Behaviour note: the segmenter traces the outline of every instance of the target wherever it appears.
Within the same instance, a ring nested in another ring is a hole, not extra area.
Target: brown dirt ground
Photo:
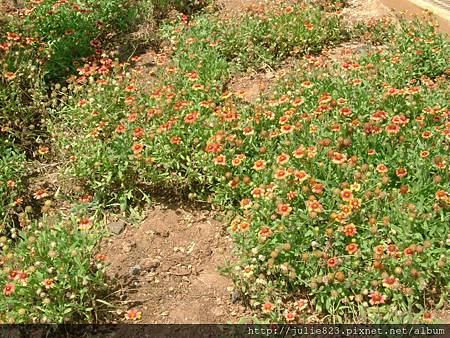
[[[122,287],[118,292],[120,308],[118,313],[122,316],[128,309],[135,308],[142,311],[142,323],[220,323],[235,322],[246,313],[245,308],[231,302],[232,282],[218,272],[217,267],[224,266],[231,258],[232,243],[223,224],[214,220],[213,213],[204,210],[192,209],[182,204],[158,204],[148,210],[145,220],[138,226],[127,226],[121,234],[107,238],[100,245],[100,253],[107,255],[110,265],[109,276],[119,282]]]
[[[290,73],[295,70],[297,65],[299,64],[299,59],[291,58],[286,60],[276,69],[268,69],[259,72],[255,71],[245,74],[238,75],[232,79],[228,85],[228,89],[244,101],[250,103],[255,103],[260,98],[271,93],[277,82]]]
[[[346,19],[350,22],[354,23],[355,22],[367,21],[375,19],[379,19],[386,16],[391,17],[393,16],[392,11],[386,6],[378,0],[350,0],[348,6],[343,10],[343,14]]]

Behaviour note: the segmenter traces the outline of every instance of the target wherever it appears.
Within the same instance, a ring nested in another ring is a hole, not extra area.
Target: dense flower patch
[[[0,322],[62,322],[66,320],[93,320],[96,306],[96,292],[103,287],[103,276],[90,267],[91,256],[76,257],[82,252],[91,252],[98,238],[92,234],[78,233],[76,225],[71,229],[53,223],[57,221],[53,215],[51,220],[39,221],[40,215],[48,213],[54,203],[57,193],[41,186],[41,182],[30,185],[35,168],[40,166],[38,161],[50,161],[51,150],[45,123],[50,102],[48,96],[50,86],[59,81],[64,81],[66,76],[77,67],[84,57],[102,53],[100,39],[110,33],[127,30],[140,13],[138,8],[123,1],[52,1],[20,1],[14,10],[2,13],[0,19],[0,239],[0,271],[3,294],[0,303]],[[83,220],[85,215],[78,217],[75,211],[71,217]],[[83,203],[90,200],[86,197]]]
[[[237,288],[260,317],[273,321],[304,322],[315,316],[329,322],[408,322],[430,320],[430,310],[441,307],[449,292],[450,195],[449,176],[448,41],[429,24],[401,22],[400,28],[385,22],[348,32],[342,27],[340,4],[325,0],[320,7],[304,1],[249,13],[225,24],[215,13],[192,18],[184,15],[163,29],[163,34],[171,43],[173,55],[156,55],[156,81],[148,83],[145,67],[130,67],[139,57],[122,63],[99,51],[86,62],[75,64],[76,74],[54,87],[47,125],[51,138],[36,151],[44,158],[51,150],[61,163],[61,180],[73,182],[77,189],[66,191],[83,205],[69,222],[47,220],[43,226],[29,218],[30,208],[24,207],[20,221],[23,231],[13,230],[3,239],[2,270],[7,279],[0,315],[3,321],[24,321],[30,313],[34,321],[64,321],[72,315],[91,320],[92,297],[87,297],[87,286],[101,290],[101,273],[91,267],[89,257],[75,259],[74,247],[91,251],[97,237],[90,214],[93,202],[125,211],[145,199],[149,186],[160,184],[187,188],[191,198],[206,200],[232,212],[229,229],[234,238],[239,262],[230,270]],[[248,67],[275,66],[281,59],[294,55],[302,58],[296,70],[280,81],[273,93],[251,105],[244,100],[245,92],[227,92],[227,83],[237,71]],[[364,35],[367,41],[385,45],[373,52],[332,62],[320,51],[354,35]],[[8,32],[6,48],[19,48],[17,32]],[[19,73],[15,70],[3,74],[3,83],[13,84]],[[44,190],[33,192],[36,200],[49,198],[50,193]],[[100,48],[101,42],[84,35],[91,48]],[[52,210],[52,201],[44,201],[44,214]],[[132,320],[141,316],[135,309],[126,315]],[[63,302],[68,293],[77,300],[72,303]],[[9,247],[17,237],[25,238],[15,244],[13,251]],[[15,173],[7,169],[5,183]],[[60,9],[73,4],[58,2]],[[30,243],[34,251],[23,253]]]
[[[78,220],[74,218],[64,220],[55,218],[54,210],[39,222],[26,215],[24,220],[26,224],[21,230],[13,229],[9,239],[5,236],[0,237],[2,250],[0,275],[2,282],[2,296],[0,302],[0,322],[5,323],[63,323],[69,321],[94,321],[94,308],[99,308],[95,298],[101,295],[107,286],[104,282],[104,265],[102,261],[106,257],[92,257],[84,252],[91,252],[100,236],[89,219]],[[51,204],[47,202],[47,208],[51,210]],[[90,261],[96,261],[95,265]]]
[[[73,81],[70,91],[77,94],[70,98],[55,129],[55,137],[68,156],[68,170],[101,198],[119,199],[124,208],[148,182],[186,182],[202,198],[207,198],[236,213],[230,225],[242,261],[232,272],[239,288],[248,298],[252,306],[273,320],[304,321],[314,311],[328,316],[333,321],[407,322],[416,320],[430,309],[440,306],[448,293],[449,213],[449,126],[447,64],[448,42],[430,26],[418,27],[404,23],[401,32],[382,51],[330,65],[324,57],[307,55],[297,72],[280,83],[274,94],[256,105],[245,104],[239,97],[245,93],[226,93],[224,84],[232,71],[223,52],[230,46],[210,20],[208,26],[202,19],[175,27],[173,63],[160,58],[160,81],[150,90],[139,87],[139,70],[128,72],[110,60],[100,59],[87,77],[85,66]],[[116,70],[115,77],[105,77],[97,71],[105,63]]]

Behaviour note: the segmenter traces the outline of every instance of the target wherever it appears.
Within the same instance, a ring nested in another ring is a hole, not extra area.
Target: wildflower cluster
[[[40,221],[29,220],[24,228],[20,230],[13,228],[10,235],[0,237],[0,245],[2,249],[0,256],[0,269],[2,295],[0,303],[0,323],[63,323],[69,321],[92,321],[94,317],[93,309],[98,307],[96,296],[101,295],[106,286],[104,282],[104,264],[101,260],[92,265],[90,255],[84,254],[92,251],[99,238],[99,234],[93,231],[85,232],[77,219],[55,220],[54,217],[45,217]]]
[[[284,318],[288,321],[306,320],[311,311],[332,315],[333,320],[346,321],[353,312],[359,314],[352,320],[379,321],[416,320],[416,313],[441,305],[448,291],[449,185],[449,118],[444,61],[448,54],[448,43],[429,26],[419,29],[410,24],[402,24],[407,34],[392,41],[390,45],[373,53],[332,63],[323,55],[306,55],[297,72],[284,78],[272,95],[253,105],[242,100],[246,92],[228,92],[225,84],[233,70],[222,52],[231,46],[213,25],[203,17],[189,22],[182,19],[174,31],[179,35],[172,38],[174,53],[170,62],[166,55],[155,54],[157,80],[152,88],[142,88],[139,79],[143,69],[126,70],[126,66],[113,62],[114,76],[99,74],[74,77],[70,91],[76,93],[68,102],[54,130],[61,151],[66,153],[68,170],[99,198],[117,198],[126,206],[146,184],[158,182],[187,184],[201,198],[208,198],[236,214],[230,226],[241,261],[233,273],[238,287],[245,293],[253,307],[273,319]],[[280,15],[267,21],[280,29],[277,19],[287,24],[291,10],[283,7]],[[424,61],[422,54],[440,61],[432,64]],[[302,51],[314,50],[314,43]],[[300,4],[292,12],[308,5]]]
[[[435,33],[433,25],[402,22],[399,28],[384,22],[373,24],[377,29],[367,35],[367,41],[383,41],[386,45],[360,56],[350,55],[333,62],[324,49],[351,36],[343,31],[340,7],[335,1],[323,1],[321,6],[304,1],[254,9],[226,24],[217,14],[206,14],[193,18],[183,15],[162,31],[171,44],[171,54],[153,53],[153,71],[137,66],[139,56],[122,63],[99,50],[93,57],[73,65],[76,71],[64,85],[55,85],[47,127],[53,144],[38,146],[37,153],[44,157],[51,149],[61,161],[61,176],[77,185],[65,192],[83,203],[100,202],[107,206],[120,206],[123,211],[143,200],[150,186],[158,184],[187,188],[193,198],[207,200],[232,212],[229,229],[234,239],[239,260],[231,272],[237,286],[254,310],[267,319],[304,323],[314,312],[334,321],[388,322],[430,320],[430,310],[442,306],[448,292],[450,228],[449,152],[448,65],[449,46],[445,37]],[[88,276],[95,290],[101,277],[88,267],[88,257],[55,262],[70,245],[91,248],[94,221],[86,216],[74,217],[71,224],[57,222],[41,228],[22,213],[23,240],[15,244],[15,251],[7,251],[16,230],[3,240],[6,299],[0,313],[8,323],[26,320],[18,305],[27,301],[37,321],[63,321],[70,312],[90,318],[79,276]],[[301,58],[298,67],[279,81],[274,91],[252,104],[245,101],[246,91],[231,92],[226,85],[236,71],[250,66],[273,65],[292,54]],[[75,8],[77,19],[84,7],[60,0],[55,8]],[[33,192],[34,200],[44,200],[52,194],[44,188]],[[129,320],[141,319],[140,311],[132,308],[124,317]],[[7,48],[24,38],[11,30]],[[87,34],[91,48],[101,49],[100,41]],[[68,292],[80,301],[61,304]],[[32,247],[20,263],[15,253]],[[15,69],[5,75],[5,81],[15,81]],[[26,245],[30,238],[43,241],[38,245]],[[81,271],[65,278],[71,268]],[[32,235],[37,226],[39,236]]]

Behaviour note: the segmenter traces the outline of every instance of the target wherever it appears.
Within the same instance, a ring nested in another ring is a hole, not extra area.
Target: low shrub
[[[290,6],[280,6],[262,13],[257,12],[243,18],[238,24],[224,25],[221,45],[221,53],[229,59],[242,65],[244,69],[250,66],[259,68],[262,64],[272,66],[289,56],[306,54],[318,52],[326,46],[332,46],[337,43],[344,41],[348,38],[348,34],[343,25],[339,12],[325,12],[315,5],[310,5],[302,3]]]
[[[2,250],[0,257],[0,261],[2,268],[0,272],[2,290],[3,294],[0,301],[0,322],[13,324],[24,323],[63,323],[69,321],[73,323],[80,322],[93,322],[95,318],[95,310],[101,305],[96,299],[105,291],[104,266],[101,257],[92,258],[90,254],[99,238],[99,233],[93,230],[93,225],[89,219],[71,219],[59,220],[52,216],[45,216],[41,221],[27,219],[27,224],[20,230],[12,229],[8,236],[0,237]]]
[[[24,195],[26,192],[26,179],[29,174],[27,167],[25,154],[14,148],[6,137],[0,135],[0,225],[3,227],[17,222],[17,214],[24,202]]]

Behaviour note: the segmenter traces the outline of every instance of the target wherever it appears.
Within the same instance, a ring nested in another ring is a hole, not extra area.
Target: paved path
[[[423,11],[425,9],[432,11],[436,16],[438,22],[440,26],[440,30],[449,34],[450,36],[450,0],[379,0],[384,4],[389,7],[399,11],[407,11],[411,15],[420,15]]]
[[[445,19],[450,20],[450,0],[408,0],[411,2],[423,8],[428,9],[434,12]]]

